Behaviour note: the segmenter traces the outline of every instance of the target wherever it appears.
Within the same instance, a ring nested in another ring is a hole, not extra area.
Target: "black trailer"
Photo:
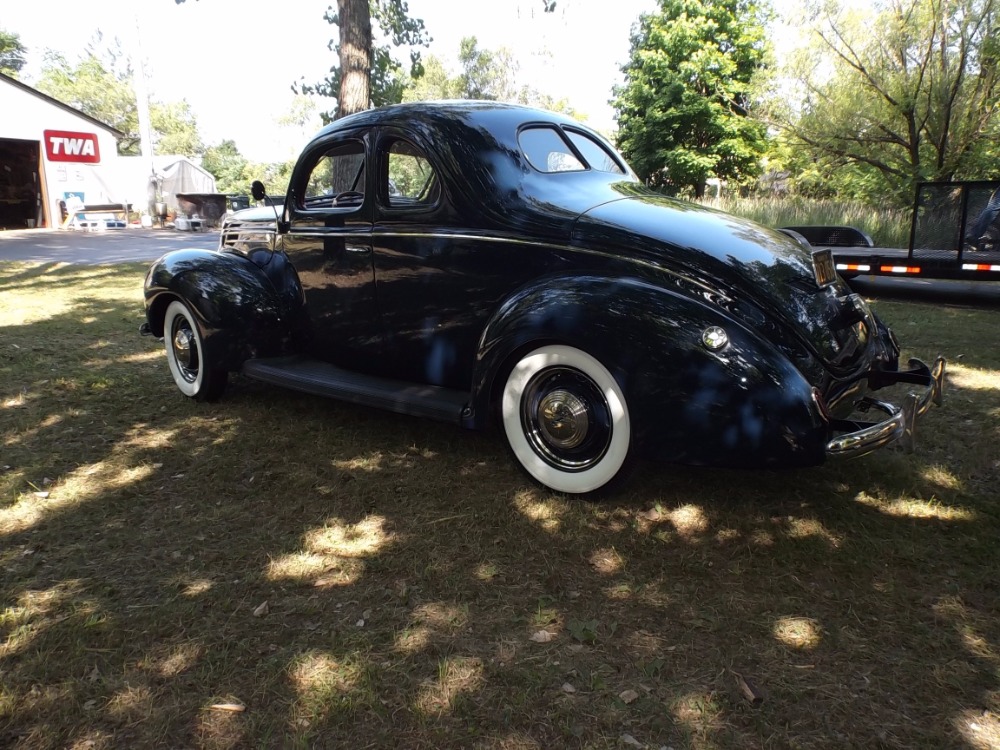
[[[950,182],[920,183],[917,188],[908,248],[878,248],[865,233],[852,227],[805,226],[783,228],[799,233],[815,247],[831,249],[837,272],[846,278],[862,275],[993,281],[1000,280],[1000,181]]]

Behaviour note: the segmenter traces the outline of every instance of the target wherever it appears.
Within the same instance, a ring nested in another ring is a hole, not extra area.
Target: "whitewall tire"
[[[514,365],[504,384],[500,407],[502,428],[512,453],[528,474],[544,486],[561,493],[583,494],[601,490],[622,474],[630,459],[632,444],[630,416],[623,390],[604,365],[588,353],[566,345],[547,345],[529,352]]]
[[[164,320],[164,342],[169,368],[175,383],[180,391],[188,397],[204,401],[214,400],[220,396],[228,379],[226,371],[212,366],[206,355],[203,333],[195,317],[186,304],[179,300],[173,300],[167,308]]]

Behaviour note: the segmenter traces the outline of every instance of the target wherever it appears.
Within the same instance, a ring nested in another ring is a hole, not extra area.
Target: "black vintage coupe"
[[[648,191],[605,138],[567,117],[523,107],[476,102],[395,105],[344,118],[323,129],[306,147],[293,172],[284,204],[240,211],[225,222],[219,249],[170,252],[152,265],[145,280],[146,333],[163,338],[173,380],[184,395],[209,402],[221,396],[231,370],[267,383],[480,429],[496,421],[518,463],[538,482],[558,492],[584,494],[608,487],[639,453],[672,462],[750,467],[808,466],[835,456],[861,455],[911,435],[916,419],[940,398],[945,362],[897,364],[900,349],[889,330],[834,272],[829,252],[813,252],[804,239]],[[872,398],[869,392],[900,381],[915,385],[901,407]],[[877,421],[855,420],[858,411],[877,414]]]

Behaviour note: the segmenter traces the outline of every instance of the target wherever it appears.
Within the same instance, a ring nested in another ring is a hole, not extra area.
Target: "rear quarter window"
[[[587,168],[574,153],[559,131],[553,127],[541,126],[527,128],[521,131],[518,137],[519,144],[528,162],[538,171],[549,173],[572,171],[582,171]]]
[[[625,171],[610,151],[600,143],[584,133],[576,131],[566,131],[567,136],[582,155],[592,169],[599,171],[625,175]]]

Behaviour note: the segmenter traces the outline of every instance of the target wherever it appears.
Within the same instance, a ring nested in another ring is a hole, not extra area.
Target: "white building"
[[[118,164],[117,141],[123,133],[10,77],[0,74],[0,228],[55,227],[62,221],[59,203],[75,196],[87,204],[123,202],[123,197],[116,194],[108,168]]]
[[[173,210],[177,209],[176,193],[215,193],[215,181],[213,176],[183,156],[157,156],[150,160],[118,156],[117,142],[123,133],[13,78],[0,74],[0,230],[61,226],[65,204],[130,206],[139,213],[147,212],[154,198],[162,200]]]

